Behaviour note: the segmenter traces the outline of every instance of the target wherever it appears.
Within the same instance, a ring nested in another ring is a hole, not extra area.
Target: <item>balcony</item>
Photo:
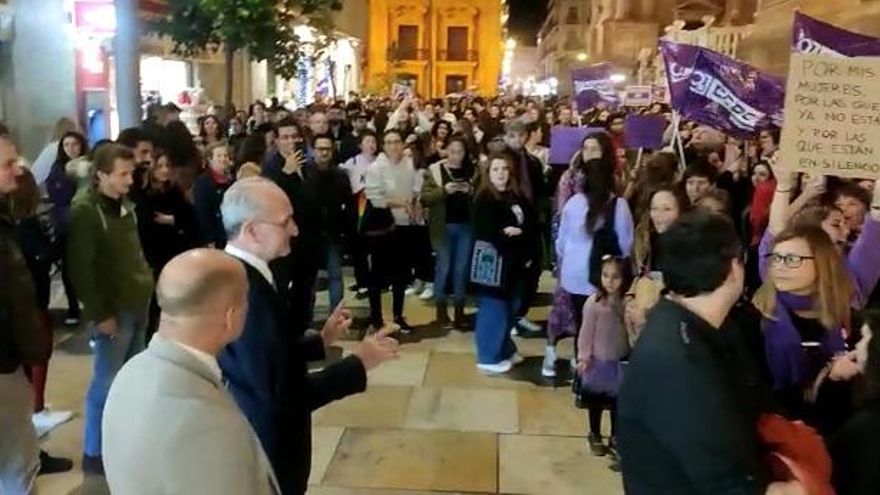
[[[430,50],[405,47],[392,47],[387,50],[387,59],[390,61],[428,61],[430,58]]]
[[[438,50],[438,61],[457,62],[478,62],[479,53],[475,50]]]

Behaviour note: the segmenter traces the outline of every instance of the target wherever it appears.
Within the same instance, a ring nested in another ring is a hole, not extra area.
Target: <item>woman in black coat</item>
[[[226,236],[220,213],[220,207],[224,193],[232,183],[231,176],[231,164],[228,145],[223,142],[209,146],[206,152],[206,157],[208,166],[195,180],[193,187],[193,199],[201,245],[210,245],[218,249],[224,249],[226,242]]]
[[[505,373],[522,360],[510,335],[525,287],[523,274],[529,266],[537,262],[533,255],[533,239],[536,234],[534,212],[528,200],[521,196],[512,172],[513,164],[512,158],[504,153],[490,157],[488,166],[485,170],[475,199],[474,234],[476,241],[472,262],[471,279],[478,287],[478,309],[476,325],[477,368],[484,373]]]
[[[146,186],[143,192],[141,201],[137,207],[138,225],[143,251],[156,279],[165,265],[175,256],[199,245],[199,234],[194,210],[181,189],[173,180],[174,171],[169,156],[160,152],[147,174]],[[158,325],[159,309],[154,297],[151,303],[147,335],[147,343]]]

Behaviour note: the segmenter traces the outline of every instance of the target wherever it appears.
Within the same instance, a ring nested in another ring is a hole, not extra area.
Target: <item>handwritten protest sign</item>
[[[780,145],[781,165],[800,171],[853,178],[874,179],[880,178],[880,69],[880,58],[840,58],[818,55],[792,54],[785,104],[785,120]]]

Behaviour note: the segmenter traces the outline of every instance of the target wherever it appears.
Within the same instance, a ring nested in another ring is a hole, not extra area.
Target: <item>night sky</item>
[[[510,16],[508,21],[509,35],[517,39],[518,42],[524,45],[535,45],[537,33],[546,16],[546,7],[549,0],[508,0]]]

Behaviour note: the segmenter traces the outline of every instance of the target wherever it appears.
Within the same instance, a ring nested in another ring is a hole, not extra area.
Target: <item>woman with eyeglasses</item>
[[[828,368],[831,381],[839,380],[841,368],[846,366],[846,360],[837,358],[846,351],[844,331],[850,322],[850,307],[855,289],[841,254],[829,237],[819,226],[799,224],[779,234],[772,243],[762,243],[759,253],[761,257],[761,272],[764,283],[754,296],[753,303],[760,313],[766,361],[774,394],[784,413],[790,417],[805,420],[815,425],[821,424],[824,412],[804,399],[813,388],[823,369]]]
[[[796,225],[806,224],[821,227],[844,257],[847,270],[854,283],[855,293],[851,304],[855,308],[863,308],[880,279],[880,249],[876,249],[880,242],[880,190],[874,189],[870,211],[864,220],[860,233],[854,243],[849,247],[850,230],[843,212],[835,205],[816,204],[826,192],[827,177],[821,176],[807,177],[803,187],[803,191],[793,202],[788,202],[799,178],[793,173],[777,174],[777,186],[771,203],[768,227],[759,247],[767,251],[773,242],[773,238],[791,224]]]

